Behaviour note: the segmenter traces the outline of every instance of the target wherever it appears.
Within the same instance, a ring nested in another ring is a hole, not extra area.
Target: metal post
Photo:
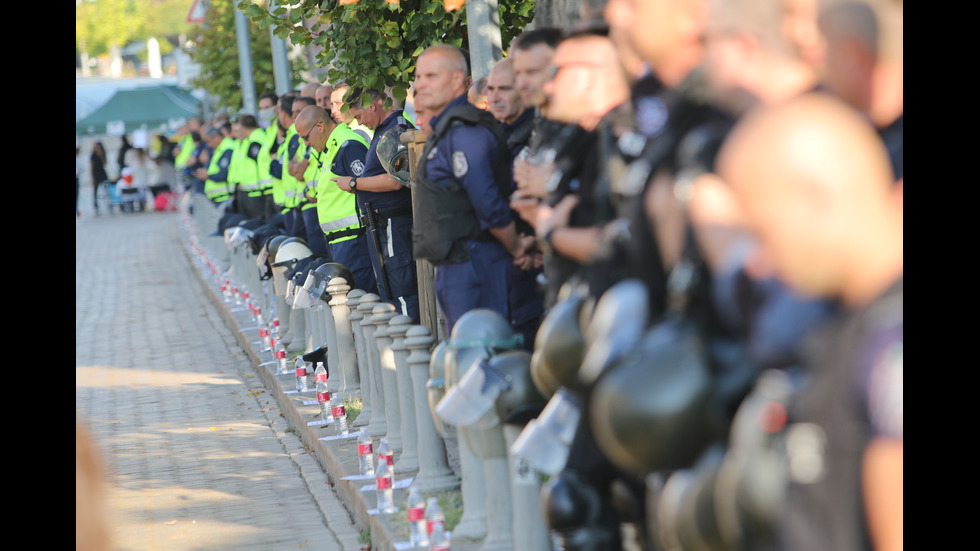
[[[242,94],[242,110],[247,113],[256,114],[257,110],[256,98],[251,57],[251,52],[249,39],[248,22],[247,18],[244,13],[236,9],[235,14],[236,33],[239,57],[240,73],[240,79]]]
[[[280,97],[292,89],[292,84],[290,74],[290,63],[288,57],[288,52],[285,39],[278,38],[275,34],[275,27],[270,25],[270,39],[274,81],[276,94]],[[269,7],[270,12],[276,9],[277,5],[276,1],[271,1]]]
[[[474,81],[489,74],[493,66],[502,57],[501,38],[498,5],[497,0],[469,0],[465,4],[469,33],[468,45],[471,61],[471,73]]]

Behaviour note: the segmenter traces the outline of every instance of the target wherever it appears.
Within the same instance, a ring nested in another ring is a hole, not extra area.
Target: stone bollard
[[[371,390],[372,412],[372,418],[367,428],[368,434],[374,437],[380,437],[386,435],[387,431],[386,418],[386,406],[379,362],[378,348],[374,336],[375,327],[371,319],[374,306],[381,300],[377,295],[369,293],[362,296],[358,306],[358,310],[362,317],[360,324],[364,346],[359,349],[359,353],[363,352],[365,369],[369,374]]]
[[[375,326],[374,336],[378,350],[378,366],[381,376],[385,406],[385,416],[388,442],[394,453],[402,453],[401,417],[398,390],[393,353],[391,349],[391,339],[388,333],[388,321],[395,316],[396,309],[391,303],[383,302],[375,305],[372,311],[372,321]]]
[[[531,551],[548,551],[550,547],[550,539],[546,523],[542,514],[540,499],[541,484],[539,475],[533,468],[519,457],[509,454],[512,501],[512,527],[515,549]],[[524,425],[505,423],[502,429],[508,451],[524,428]]]
[[[350,397],[360,392],[360,381],[354,349],[352,328],[349,318],[348,294],[350,287],[344,278],[334,278],[329,283],[327,290],[331,297],[329,302],[335,335],[335,345],[331,347],[330,353],[336,355],[337,363],[330,366],[330,377],[342,381],[340,392],[344,397]]]
[[[363,290],[355,289],[347,294],[347,305],[349,309],[349,321],[351,325],[353,339],[355,350],[355,359],[359,373],[359,380],[362,381],[361,385],[362,411],[352,424],[353,427],[360,427],[368,425],[373,416],[370,373],[367,369],[364,338],[360,322],[364,317],[359,310],[360,299],[366,294]]]
[[[288,352],[303,351],[307,346],[307,327],[306,320],[307,312],[294,309],[289,305],[284,302],[284,306],[288,309],[289,325],[288,339],[284,339],[284,345]]]
[[[311,351],[315,349],[325,341],[321,340],[323,336],[321,322],[310,307],[305,309],[300,309],[304,315],[306,330],[304,342],[304,353]]]
[[[337,343],[338,339],[332,309],[329,305],[331,297],[326,291],[317,302],[313,309],[313,314],[318,318],[321,329],[322,340],[319,341],[320,345],[327,344],[327,367],[328,375],[327,390],[332,394],[339,392],[343,385],[343,375],[339,365],[339,356]]]
[[[427,396],[428,391],[426,386],[429,378],[430,353],[434,340],[427,328],[419,324],[409,327],[405,334],[405,345],[409,351],[407,361],[411,378],[415,412],[414,416],[418,433],[418,472],[414,478],[413,484],[423,493],[434,493],[459,488],[460,481],[448,464],[445,442],[437,431],[429,408]]]
[[[388,334],[392,341],[390,348],[394,359],[401,422],[402,452],[395,466],[395,474],[401,474],[415,472],[419,469],[418,454],[418,431],[415,417],[414,394],[408,362],[409,353],[405,341],[405,335],[412,323],[412,319],[404,315],[396,315],[388,321]]]
[[[485,497],[485,529],[487,534],[480,551],[508,551],[514,549],[514,544],[511,520],[512,506],[510,471],[502,427],[498,425],[489,429],[480,429],[457,427],[461,431],[467,431],[464,442],[460,442],[460,449],[469,448],[478,441],[479,450],[470,450],[477,458],[478,466],[482,469]],[[468,506],[464,496],[464,508]]]

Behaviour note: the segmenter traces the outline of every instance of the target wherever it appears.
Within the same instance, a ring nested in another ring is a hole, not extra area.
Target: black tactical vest
[[[494,238],[487,231],[481,230],[479,221],[465,189],[454,179],[446,186],[430,181],[426,175],[425,167],[428,156],[438,142],[453,125],[483,125],[494,133],[498,144],[498,152],[493,166],[494,180],[502,197],[506,200],[510,192],[510,155],[499,125],[490,113],[469,105],[459,105],[449,109],[442,115],[427,142],[422,154],[415,191],[415,201],[414,208],[417,222],[413,234],[414,255],[418,259],[428,260],[434,264],[455,263],[463,262],[469,259],[469,254],[465,246],[465,240],[489,241]]]

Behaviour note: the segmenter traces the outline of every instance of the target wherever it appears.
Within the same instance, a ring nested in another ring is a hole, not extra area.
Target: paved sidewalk
[[[114,550],[263,550],[293,549],[358,550],[358,532],[317,462],[290,428],[273,396],[265,390],[250,361],[206,293],[184,252],[178,213],[145,213],[96,217],[84,216],[76,222],[76,416],[88,426],[110,474]]]

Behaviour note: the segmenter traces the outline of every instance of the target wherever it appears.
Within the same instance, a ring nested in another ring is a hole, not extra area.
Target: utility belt
[[[336,240],[352,236],[359,236],[365,234],[366,230],[365,226],[359,226],[357,227],[351,227],[337,231],[331,232],[325,234],[326,240],[329,244],[330,243]]]
[[[411,216],[413,211],[411,206],[402,206],[400,207],[394,207],[386,209],[371,209],[374,215],[375,221],[381,226],[385,226],[389,219],[405,216]],[[369,226],[370,224],[369,218],[366,214],[362,213],[360,215],[360,221],[363,226]]]

